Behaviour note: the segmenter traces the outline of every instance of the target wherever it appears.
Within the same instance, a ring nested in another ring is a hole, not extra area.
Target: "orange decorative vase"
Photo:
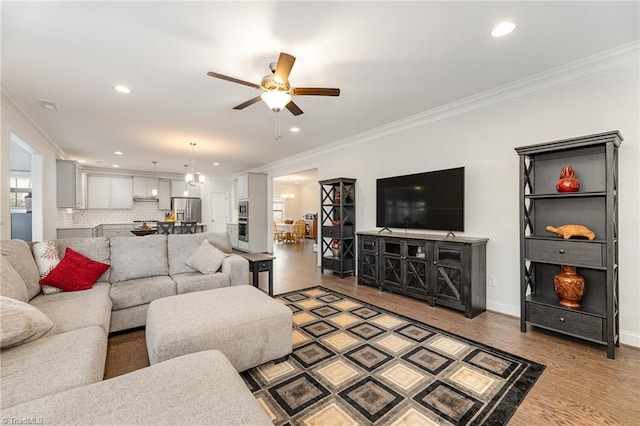
[[[567,166],[562,169],[560,174],[560,178],[556,185],[557,192],[577,192],[580,187],[580,183],[576,176],[574,169],[569,166]]]
[[[585,287],[585,282],[584,278],[576,273],[576,267],[572,266],[562,265],[559,273],[554,276],[554,288],[558,296],[560,305],[573,308],[578,308],[584,295]]]

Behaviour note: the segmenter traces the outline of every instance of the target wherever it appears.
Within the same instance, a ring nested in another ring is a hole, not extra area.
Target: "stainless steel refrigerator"
[[[188,222],[201,222],[201,198],[185,197],[171,197],[171,209],[176,215],[176,221],[181,222],[183,221]]]

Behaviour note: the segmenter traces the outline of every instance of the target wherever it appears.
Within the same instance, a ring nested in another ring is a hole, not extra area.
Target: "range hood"
[[[151,202],[158,201],[158,196],[148,195],[134,195],[133,199],[134,201],[145,202]]]

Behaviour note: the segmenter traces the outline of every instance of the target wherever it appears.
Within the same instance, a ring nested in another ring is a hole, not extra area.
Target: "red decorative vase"
[[[560,175],[560,179],[556,185],[557,192],[577,192],[580,187],[580,183],[576,176],[574,169],[570,165],[562,168]]]
[[[559,273],[554,276],[554,288],[558,296],[560,305],[568,307],[576,308],[580,307],[580,302],[584,296],[585,286],[585,282],[584,278],[576,273],[576,267],[572,266],[562,265]]]

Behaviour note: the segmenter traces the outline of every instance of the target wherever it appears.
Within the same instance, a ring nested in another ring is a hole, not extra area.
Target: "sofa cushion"
[[[189,273],[172,276],[173,280],[176,282],[177,294],[188,293],[230,286],[231,282],[229,274],[223,273],[218,273],[210,275],[205,275],[197,272],[195,273]]]
[[[50,271],[48,275],[41,279],[39,283],[61,288],[65,291],[77,291],[90,289],[96,281],[111,265],[99,262],[86,257],[67,246],[64,256],[57,266]]]
[[[47,423],[65,425],[174,425],[187,423],[197,425],[231,425],[272,426],[270,419],[227,359],[218,351],[205,351],[176,358],[105,381],[25,403],[2,411],[3,420],[31,418],[44,419]]]
[[[91,289],[75,292],[61,292],[48,295],[41,294],[30,300],[30,304],[37,306],[42,303],[47,303],[54,302],[82,297],[92,294],[98,294],[109,295],[111,285],[107,282],[98,282]]]
[[[4,256],[0,255],[0,295],[8,297],[24,302],[29,302],[29,296],[25,282],[9,261]]]
[[[109,239],[105,237],[98,237],[94,238],[73,238],[56,240],[58,252],[61,259],[64,255],[65,251],[67,247],[71,248],[77,252],[89,258],[102,263],[110,264],[110,250]],[[105,271],[97,280],[97,282],[109,282],[109,271]]]
[[[55,325],[43,312],[29,304],[18,300],[3,296],[0,296],[0,347],[4,349],[14,346],[23,344],[40,338],[46,335],[55,334],[57,330]]]
[[[198,271],[203,274],[214,274],[219,270],[224,260],[228,255],[217,248],[206,240],[203,240],[197,250],[187,260],[187,264]]]
[[[31,245],[32,252],[39,272],[40,279],[45,277],[59,264],[61,256],[58,253],[57,245],[56,241],[42,241],[40,242],[36,242]],[[43,294],[50,294],[63,291],[61,290],[63,289],[45,284],[41,284]]]
[[[111,283],[115,283],[134,279],[169,275],[169,268],[167,256],[167,235],[151,235],[142,237],[115,237],[110,240],[111,258],[112,265],[110,279]]]
[[[29,245],[25,241],[13,239],[15,240],[6,240],[0,241],[0,253],[6,257],[25,282],[30,300],[41,292],[39,281],[39,273]]]
[[[34,298],[30,303],[44,313],[56,326],[59,333],[65,332],[76,329],[89,326],[100,326],[105,332],[106,336],[109,332],[112,304],[111,300],[107,293],[102,293],[87,291],[81,291],[66,294],[74,294],[79,296],[63,299],[51,300],[46,296]]]
[[[187,264],[188,258],[196,252],[203,240],[207,240],[221,251],[228,253],[232,252],[229,233],[197,233],[195,234],[188,234],[180,235],[172,234],[168,236],[168,251],[169,257],[170,275],[196,272],[196,270]]]
[[[154,277],[144,278],[116,282],[111,285],[110,295],[113,305],[113,310],[118,310],[149,303],[156,299],[177,294],[176,285],[175,281],[167,276],[158,276]],[[139,239],[143,239],[147,237],[123,237],[121,238]]]
[[[94,326],[46,337],[2,351],[2,364],[0,385],[1,405],[3,416],[6,408],[20,403],[100,381],[103,377],[106,357],[107,339],[102,328]],[[100,405],[100,401],[96,401],[96,405]]]

